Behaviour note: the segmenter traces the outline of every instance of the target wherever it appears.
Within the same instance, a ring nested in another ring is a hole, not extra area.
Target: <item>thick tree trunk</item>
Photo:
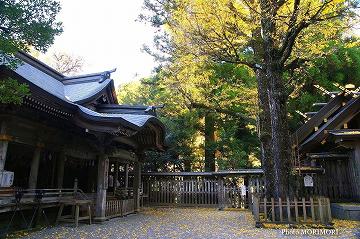
[[[268,85],[268,81],[266,80],[264,72],[262,70],[258,70],[256,73],[258,85],[258,99],[259,111],[258,118],[259,134],[261,154],[261,159],[262,167],[265,173],[264,175],[265,183],[265,194],[270,197],[271,197],[274,191],[274,165],[272,156],[271,137],[271,124],[270,111],[267,91]]]
[[[205,116],[205,171],[215,171],[215,121],[215,117],[214,113],[207,113]]]
[[[275,186],[274,195],[276,197],[284,196],[289,194],[290,184],[291,160],[291,148],[288,125],[286,98],[286,93],[282,77],[282,72],[277,69],[272,68],[270,63],[266,70],[267,80],[269,81],[268,90],[269,103],[271,123],[271,132],[272,136],[271,138],[272,154],[274,166],[274,182]]]
[[[274,190],[271,196],[278,197],[283,197],[289,194],[290,183],[291,161],[290,139],[289,135],[286,103],[287,99],[286,92],[282,76],[283,74],[283,66],[280,65],[281,53],[276,47],[275,44],[274,36],[276,36],[276,24],[274,16],[275,16],[278,10],[277,5],[267,0],[260,0],[261,16],[261,34],[263,51],[259,57],[262,61],[262,72],[264,73],[264,77],[263,81],[267,82],[267,91],[269,108],[271,125],[271,154],[273,170],[271,173],[274,175]],[[270,173],[265,171],[265,174]]]

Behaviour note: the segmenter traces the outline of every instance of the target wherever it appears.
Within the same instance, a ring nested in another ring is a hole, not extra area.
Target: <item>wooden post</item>
[[[295,221],[298,222],[299,222],[299,218],[298,207],[298,201],[296,197],[294,198],[295,210]]]
[[[118,185],[117,186],[119,171],[119,164],[117,160],[115,161],[114,170],[114,194],[116,190],[116,189]]]
[[[0,172],[4,170],[8,146],[8,140],[7,142],[6,137],[1,137],[0,142]],[[6,126],[5,122],[2,122],[1,125],[0,131],[1,135],[0,136],[5,136],[6,130]]]
[[[283,222],[283,213],[282,208],[283,210],[282,206],[283,208],[282,203],[282,199],[280,198],[278,198],[279,204],[279,210],[280,218],[280,222]]]
[[[275,211],[274,198],[271,198],[271,202],[272,214],[272,221],[275,222]]]
[[[306,205],[305,197],[303,197],[302,199],[303,213],[304,221],[306,224],[307,220],[307,216]]]
[[[287,198],[287,216],[288,222],[291,222],[291,217],[290,204],[290,200],[288,196]]]
[[[103,222],[106,218],[105,219],[106,205],[106,195],[108,175],[108,170],[109,160],[107,156],[103,153],[101,153],[98,158],[98,167],[97,188],[96,204],[95,211],[95,220],[101,222]]]
[[[253,211],[255,222],[255,223],[259,223],[260,221],[260,216],[259,211],[260,207],[259,202],[260,204],[259,199],[257,196],[254,196],[253,201]]]
[[[264,219],[266,223],[267,220],[267,199],[265,195],[264,200]]]
[[[315,217],[314,202],[312,197],[310,197],[310,201],[311,209],[312,222],[315,223],[316,219]]]
[[[129,189],[128,188],[129,182],[129,165],[127,162],[125,165],[125,190]]]
[[[221,177],[218,181],[218,196],[219,210],[223,210],[224,208],[224,182],[222,178]]]
[[[134,193],[134,201],[135,199],[134,206],[135,212],[139,212],[140,210],[140,197],[141,177],[141,163],[139,162],[135,162],[134,173],[134,183],[133,187]]]
[[[76,195],[78,188],[78,180],[76,177],[74,180],[74,192]]]
[[[331,207],[330,199],[328,198],[324,199],[326,200],[327,214],[327,222],[330,223],[332,222]]]
[[[41,149],[38,145],[35,149],[32,160],[31,165],[30,173],[29,177],[28,186],[29,189],[35,189],[37,185],[37,181],[39,166],[41,153]]]
[[[6,157],[7,153],[8,145],[8,141],[0,141],[0,172],[4,170],[5,166]]]
[[[320,219],[321,223],[325,223],[324,213],[323,210],[322,197],[319,197],[318,200],[318,204]]]
[[[61,151],[57,160],[57,187],[59,188],[63,188],[63,182],[64,172],[64,168],[65,164],[66,156],[64,151]]]

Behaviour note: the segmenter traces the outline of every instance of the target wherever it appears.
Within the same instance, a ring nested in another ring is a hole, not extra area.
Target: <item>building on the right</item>
[[[305,194],[309,194],[325,196],[330,198],[331,202],[360,202],[360,94],[355,90],[342,87],[343,91],[339,92],[327,92],[331,98],[328,103],[323,103],[313,104],[319,111],[307,113],[308,119],[305,123],[292,134],[292,144],[295,166],[302,177],[311,176],[313,180],[313,186],[306,184],[305,179],[300,188]]]

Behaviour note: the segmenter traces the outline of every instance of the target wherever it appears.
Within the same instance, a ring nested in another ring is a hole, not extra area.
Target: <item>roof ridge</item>
[[[107,71],[105,71],[94,73],[87,74],[72,76],[65,76],[64,79],[66,81],[71,80],[75,80],[88,77],[97,76],[103,76],[106,78],[102,80],[106,80],[106,79],[110,78],[110,74],[116,71],[116,68],[115,68]],[[94,81],[96,81],[95,79]]]

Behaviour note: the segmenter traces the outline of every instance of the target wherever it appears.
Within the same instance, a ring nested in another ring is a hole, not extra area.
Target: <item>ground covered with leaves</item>
[[[17,238],[64,238],[68,239],[73,238],[220,238],[290,238],[360,238],[360,222],[340,221],[336,219],[335,226],[338,230],[338,234],[334,236],[305,236],[283,235],[281,229],[275,229],[255,228],[252,214],[248,211],[238,211],[230,210],[220,211],[216,209],[202,208],[146,208],[136,215],[130,215],[126,217],[113,219],[108,221],[103,224],[96,224],[90,225],[84,224],[80,224],[78,229],[71,225],[62,225],[55,227],[47,228],[36,232],[28,233],[20,233],[13,235]]]

